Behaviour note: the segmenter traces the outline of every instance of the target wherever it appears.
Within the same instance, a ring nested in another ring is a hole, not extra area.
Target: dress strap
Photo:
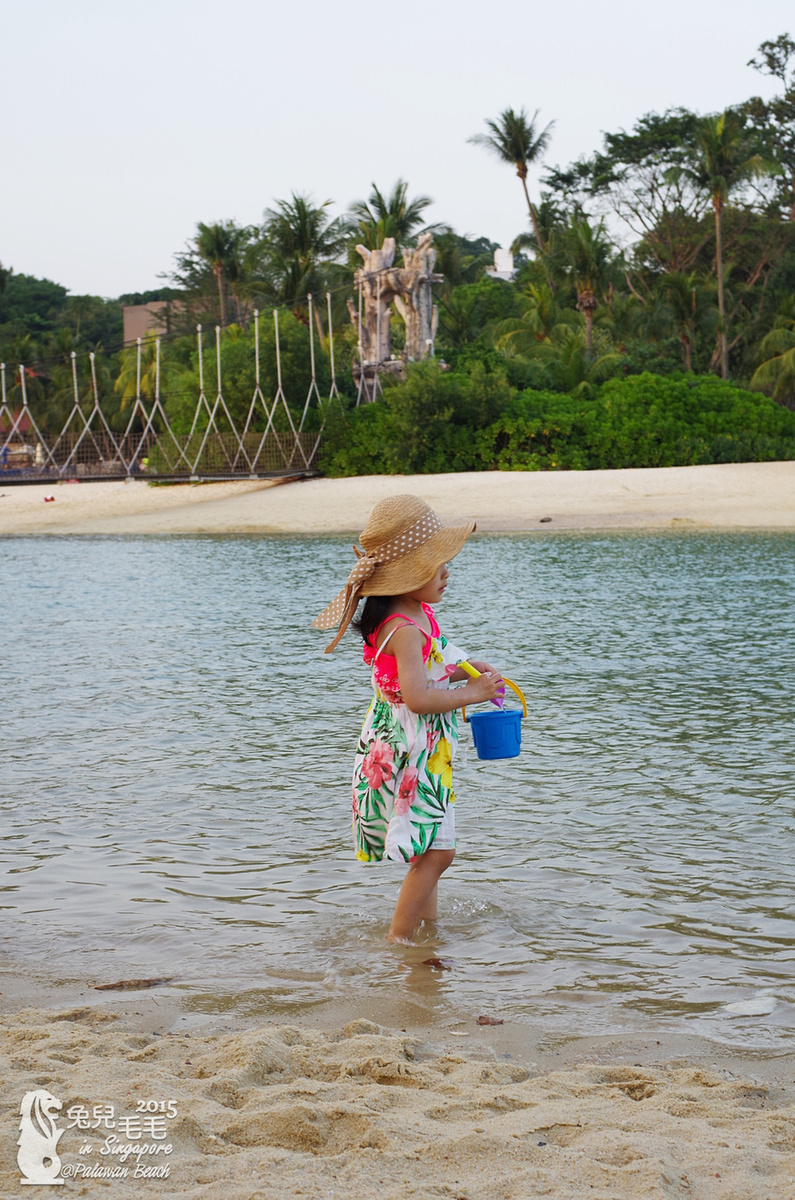
[[[432,629],[429,635],[419,623],[405,613],[397,612],[389,615],[381,621],[374,631],[372,636],[377,638],[384,626],[393,621],[397,620],[401,621],[405,624],[409,624],[418,628],[425,638],[431,639],[434,635]],[[400,625],[394,628],[400,628]]]
[[[385,648],[392,636],[401,628],[408,624],[417,627],[426,637],[429,637],[418,623],[407,617],[402,614],[394,614],[394,617],[385,619],[390,620],[401,616],[403,623],[400,625],[396,625],[386,636],[380,647],[377,648],[373,659],[373,665]]]

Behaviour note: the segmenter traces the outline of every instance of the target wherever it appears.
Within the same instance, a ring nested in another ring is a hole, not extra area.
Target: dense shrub
[[[329,475],[417,473],[488,469],[582,469],[670,466],[795,458],[795,414],[766,397],[710,376],[644,374],[606,381],[592,400],[549,391],[515,390],[501,374],[488,374],[481,365],[468,374],[441,372],[434,363],[414,368],[407,382],[388,389],[383,400],[337,419],[326,440],[323,470]]]
[[[482,364],[476,364],[470,374],[444,372],[434,363],[415,365],[405,383],[387,387],[383,399],[350,412],[344,417],[332,415],[324,441],[322,468],[329,475],[436,473],[483,469],[475,431],[490,427],[505,409],[513,393],[503,375],[487,373]]]
[[[795,416],[771,400],[711,376],[662,377],[646,374],[605,382],[591,410],[585,413],[584,422],[590,467],[667,466],[725,462],[758,461],[795,457]]]

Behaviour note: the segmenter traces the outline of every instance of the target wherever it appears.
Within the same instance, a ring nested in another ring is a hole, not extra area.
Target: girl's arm
[[[451,711],[464,705],[479,703],[494,699],[501,692],[502,678],[490,668],[476,679],[469,679],[465,687],[450,691],[429,686],[425,664],[422,655],[424,641],[423,636],[415,626],[406,625],[397,630],[391,640],[391,648],[396,660],[401,693],[404,701],[409,709],[418,714],[442,713]],[[478,664],[478,669],[488,664]]]

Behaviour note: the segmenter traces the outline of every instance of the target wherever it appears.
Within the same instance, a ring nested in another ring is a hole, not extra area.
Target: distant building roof
[[[183,307],[180,301],[162,300],[139,305],[122,305],[123,321],[123,338],[125,345],[135,343],[139,338],[164,335],[169,332],[168,316],[171,311],[175,313]]]
[[[493,278],[498,278],[507,281],[512,280],[515,273],[513,263],[513,255],[510,250],[499,248],[494,251],[494,265],[485,269],[486,273]]]

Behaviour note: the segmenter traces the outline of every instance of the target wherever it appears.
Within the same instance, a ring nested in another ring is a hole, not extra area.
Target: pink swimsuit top
[[[378,650],[377,645],[378,635],[386,624],[398,620],[417,627],[423,635],[424,641],[422,656],[427,667],[429,661],[433,642],[441,633],[431,606],[423,603],[422,608],[430,623],[431,633],[427,633],[416,621],[401,613],[392,614],[382,621],[370,636],[372,640],[365,643],[363,650],[363,659],[366,665],[372,666],[374,684],[388,700],[400,700],[400,689],[396,659],[394,655]]]

